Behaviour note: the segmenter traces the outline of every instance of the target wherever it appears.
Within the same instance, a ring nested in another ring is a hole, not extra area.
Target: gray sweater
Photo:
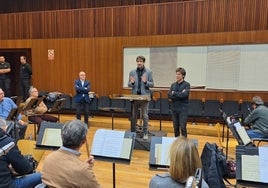
[[[164,174],[158,174],[153,177],[150,182],[149,187],[150,188],[184,188],[185,186],[185,184],[179,183],[173,180],[168,172]],[[207,184],[203,179],[202,182],[202,188],[209,188]]]
[[[252,128],[257,132],[265,135],[268,136],[268,108],[266,106],[262,105],[261,105],[256,108],[248,115],[244,121],[244,124],[248,125],[252,125]]]

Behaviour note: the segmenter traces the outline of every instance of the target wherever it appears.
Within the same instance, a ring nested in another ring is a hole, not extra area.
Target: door
[[[17,48],[13,49],[0,49],[0,56],[4,56],[5,57],[5,61],[10,63],[11,69],[10,75],[11,81],[11,96],[20,96],[20,84],[19,86],[20,78],[20,64],[21,66],[20,60],[20,56],[26,56],[27,59],[25,60],[30,64],[32,64],[31,57],[31,50],[30,48],[20,49]]]

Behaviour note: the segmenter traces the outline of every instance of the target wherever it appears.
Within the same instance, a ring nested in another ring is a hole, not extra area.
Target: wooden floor
[[[116,179],[115,183],[117,188],[142,188],[148,187],[151,177],[158,173],[164,173],[164,171],[155,171],[149,170],[149,151],[135,149],[132,156],[131,162],[129,165],[121,164],[115,164],[115,173]],[[194,139],[198,139],[198,149],[200,154],[201,154],[203,147],[206,142],[216,143],[219,144],[219,140],[216,133],[214,126],[210,126],[202,124],[193,125],[189,123],[188,127],[189,133],[188,137]],[[113,172],[112,163],[99,161],[95,160],[94,171],[97,178],[102,187],[107,188],[113,188]],[[101,128],[111,129],[112,125],[112,119],[108,117],[98,117],[94,116],[96,117],[90,118],[90,128],[87,137],[89,147],[88,150],[90,151],[91,146],[95,131]],[[114,118],[114,130],[129,130],[130,124],[127,118]],[[163,121],[161,124],[161,130],[166,131],[168,137],[173,137],[172,126],[172,122],[168,121]],[[149,129],[152,130],[159,130],[159,121],[152,121],[151,119]],[[81,159],[86,161],[87,157],[87,149],[85,144],[81,149]],[[61,122],[63,123],[76,117],[73,115],[61,115]],[[48,154],[53,151],[46,151],[41,160],[38,166],[37,170],[40,171],[42,170],[42,162]],[[234,147],[229,147],[229,157],[234,158],[235,154],[235,150]],[[30,124],[26,132],[26,138],[33,133],[33,128]],[[209,134],[215,136],[206,136]]]

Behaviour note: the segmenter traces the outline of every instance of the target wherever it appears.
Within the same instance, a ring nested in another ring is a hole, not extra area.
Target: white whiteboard
[[[153,75],[155,87],[170,87],[171,83],[176,80],[175,73],[175,69],[178,67],[182,67],[186,69],[186,75],[185,80],[189,82],[192,87],[196,87],[203,86],[210,89],[223,89],[255,91],[268,91],[268,44],[257,44],[255,45],[222,45],[208,46],[174,47],[129,48],[124,48],[124,60],[123,64],[124,68],[124,81],[123,86],[127,87],[129,72],[137,66],[135,61],[137,56],[142,55],[146,58],[145,66],[153,71]]]

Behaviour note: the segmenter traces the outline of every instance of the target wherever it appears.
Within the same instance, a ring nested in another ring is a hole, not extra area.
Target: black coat
[[[29,161],[22,155],[17,146],[16,144],[6,155],[0,156],[0,188],[12,188],[11,184],[12,182],[13,176],[10,170],[9,165],[11,165],[18,174],[23,175],[27,174],[31,170]],[[0,128],[0,148],[1,148],[5,146],[11,142],[15,142],[15,140],[2,132],[4,131]]]

